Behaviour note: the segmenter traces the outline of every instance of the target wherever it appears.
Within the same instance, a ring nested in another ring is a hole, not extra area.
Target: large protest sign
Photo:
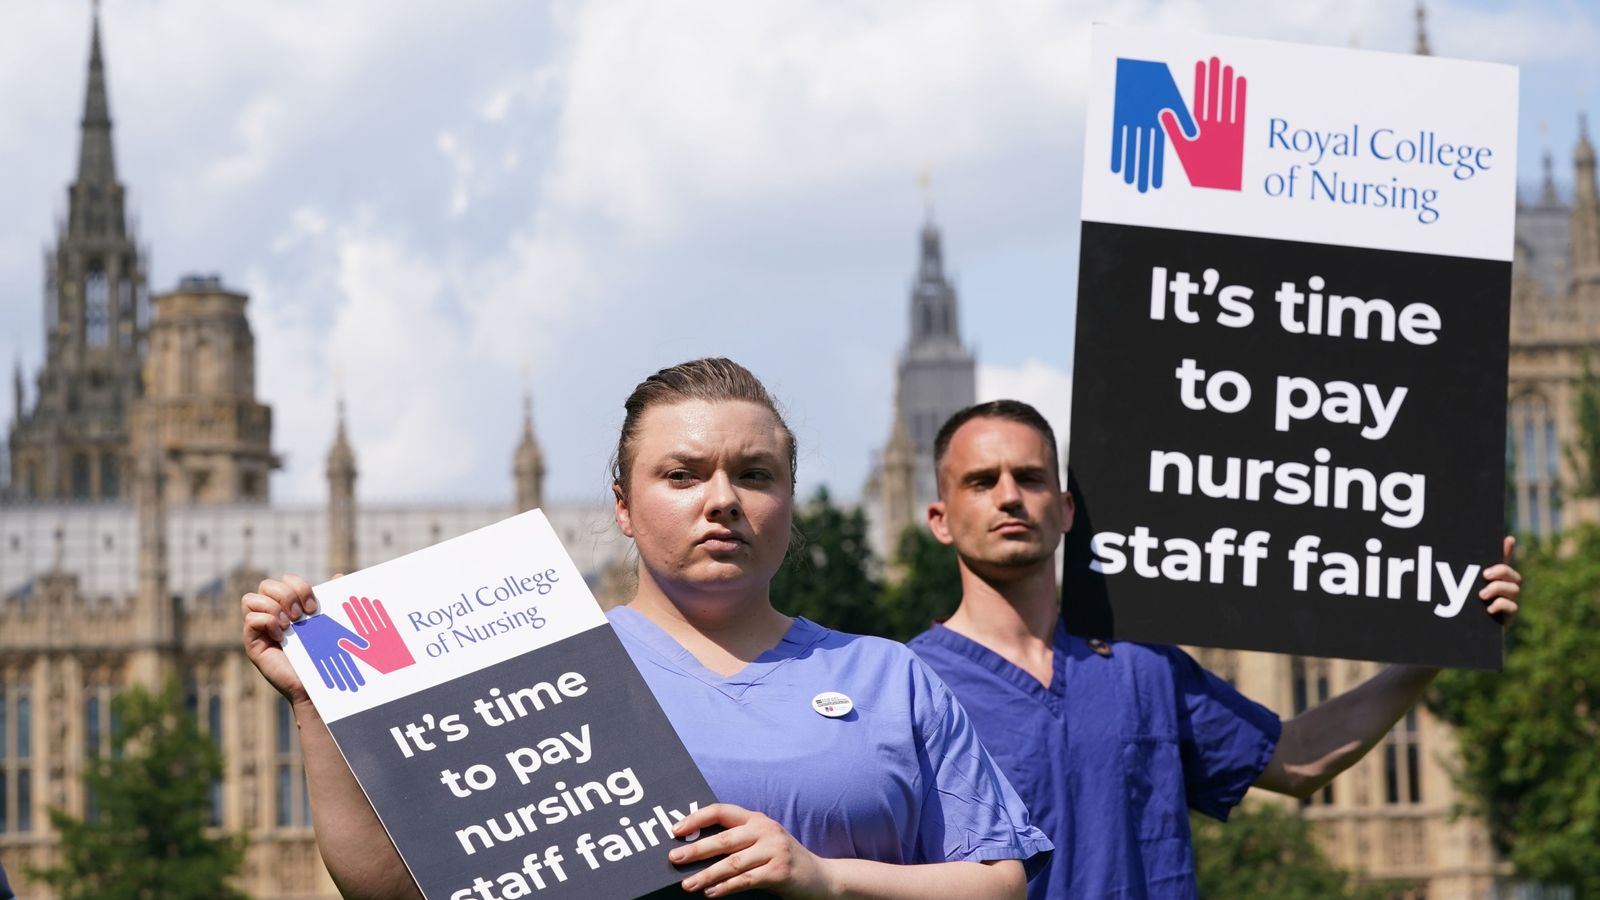
[[[1090,552],[1070,555],[1063,590],[1069,627],[1124,638],[1341,657],[1494,668],[1501,664],[1501,631],[1477,600],[1483,568],[1499,560],[1504,517],[1506,349],[1515,199],[1516,70],[1498,65],[1102,26],[1095,28],[1086,134],[1082,240],[1070,450],[1073,472],[1093,515]]]
[[[453,900],[534,897],[629,898],[672,884],[692,870],[672,867],[665,854],[679,843],[670,829],[689,812],[713,801],[712,794],[542,513],[535,510],[314,588],[322,611],[296,624],[285,648],[347,761],[425,896]]]

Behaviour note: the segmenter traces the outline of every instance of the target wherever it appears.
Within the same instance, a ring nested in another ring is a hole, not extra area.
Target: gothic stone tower
[[[327,456],[326,473],[329,493],[328,518],[328,566],[330,574],[346,574],[358,570],[356,529],[357,517],[355,490],[358,473],[354,452],[347,435],[344,403],[342,399],[338,403],[336,436]]]
[[[56,244],[45,256],[44,316],[46,360],[37,377],[36,402],[30,411],[19,402],[16,422],[9,437],[12,491],[23,499],[127,498],[130,494],[129,414],[139,392],[148,316],[145,261],[125,215],[125,189],[116,176],[109,105],[97,16],[93,26],[76,180],[68,187],[68,217],[60,225]]]
[[[936,498],[933,464],[933,444],[939,428],[951,414],[975,402],[975,358],[961,342],[957,293],[944,274],[940,232],[931,219],[922,228],[920,258],[909,305],[910,335],[899,362],[897,376],[897,413],[909,431],[916,458],[916,502],[923,503]]]
[[[534,434],[532,412],[532,398],[530,392],[524,395],[524,419],[522,436],[514,454],[513,467],[516,509],[520,512],[539,508],[544,505],[543,488],[546,466],[541,448]]]
[[[155,297],[156,314],[148,335],[147,385],[135,417],[154,416],[157,424],[153,431],[135,427],[136,446],[146,433],[157,433],[163,462],[165,500],[173,504],[206,504],[267,501],[269,473],[280,464],[271,451],[271,410],[255,398],[254,338],[245,315],[247,296],[224,288],[218,276],[186,276],[176,290]]]

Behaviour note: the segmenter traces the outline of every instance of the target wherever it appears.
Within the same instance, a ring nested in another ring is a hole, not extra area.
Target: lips
[[[1033,524],[1019,520],[1008,520],[999,523],[992,527],[991,531],[1001,534],[1016,534],[1025,533],[1033,530]]]
[[[744,546],[746,542],[743,537],[734,532],[725,530],[719,530],[707,534],[701,537],[696,543],[713,553],[724,552],[730,552]]]

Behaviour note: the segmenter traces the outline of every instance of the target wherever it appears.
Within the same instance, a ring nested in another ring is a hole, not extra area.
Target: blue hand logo
[[[1166,63],[1118,58],[1113,113],[1111,171],[1122,175],[1126,184],[1136,184],[1141,193],[1162,187],[1166,136],[1160,120],[1164,109],[1172,112],[1186,137],[1193,139],[1199,137],[1199,131]]]
[[[303,618],[294,624],[294,631],[302,640],[326,687],[343,691],[357,692],[365,681],[350,653],[339,645],[342,640],[359,650],[365,650],[370,645],[368,641],[350,630],[331,616],[325,614]]]

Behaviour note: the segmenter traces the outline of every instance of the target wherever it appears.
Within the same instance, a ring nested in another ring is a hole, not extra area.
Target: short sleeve
[[[914,689],[917,693],[918,754],[925,786],[918,831],[919,857],[927,861],[986,861],[1008,859],[1021,859],[1030,878],[1048,862],[1053,846],[1047,837],[1031,823],[1024,804],[981,743],[965,711],[944,683],[919,660],[913,660]]]
[[[1176,647],[1167,649],[1172,663],[1178,717],[1180,748],[1188,805],[1195,810],[1223,822],[1265,769],[1274,752],[1283,727],[1280,719],[1271,710],[1243,696],[1225,681],[1202,667],[1189,655]]]

